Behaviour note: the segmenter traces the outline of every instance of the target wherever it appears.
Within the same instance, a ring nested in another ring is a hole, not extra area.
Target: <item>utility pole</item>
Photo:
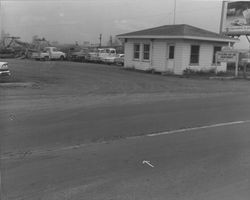
[[[110,41],[109,41],[111,48],[113,45],[113,40],[111,35],[110,37]]]
[[[99,38],[100,44],[99,42],[99,47],[101,47],[102,43],[101,44],[102,40],[102,34],[100,34]]]
[[[1,0],[0,1],[0,27],[1,25],[0,30],[1,28],[0,33],[0,49],[2,44],[3,46],[4,44],[5,43],[1,44],[3,41],[3,23],[2,4]],[[3,198],[3,193],[2,178],[2,166],[1,162],[2,162],[0,158],[0,199],[2,200]],[[2,143],[1,145],[2,141],[1,134],[0,136],[0,155],[2,152],[1,153],[2,149]]]
[[[3,11],[2,4],[1,0],[0,1],[0,28],[1,26],[0,35],[0,40],[3,40],[4,35],[2,34],[4,33],[3,28]]]
[[[174,15],[173,24],[175,24],[176,18],[176,1],[178,0],[174,0]]]

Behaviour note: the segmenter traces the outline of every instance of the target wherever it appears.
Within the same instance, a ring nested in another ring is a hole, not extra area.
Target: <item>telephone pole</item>
[[[0,40],[4,39],[3,38],[3,12],[2,14],[3,11],[2,4],[1,0],[0,1],[0,28],[1,26],[0,35]]]
[[[178,0],[174,0],[174,15],[173,24],[175,24],[176,18],[176,1]]]
[[[101,44],[102,40],[102,34],[100,34],[99,39],[100,43],[99,41],[99,47],[101,47],[102,43]]]
[[[109,43],[112,48],[113,45],[113,39],[111,35],[110,38]]]
[[[2,4],[1,0],[0,1],[0,27],[1,25],[0,30],[1,28],[0,33],[0,45],[3,45],[1,44],[3,41],[3,23]],[[2,180],[2,166],[1,162],[2,162],[0,158],[0,199],[3,199],[3,195]],[[1,138],[0,139],[0,156],[2,152],[1,153],[2,148],[1,150],[2,144],[1,144],[2,142],[2,138]],[[0,134],[0,138],[1,136]]]

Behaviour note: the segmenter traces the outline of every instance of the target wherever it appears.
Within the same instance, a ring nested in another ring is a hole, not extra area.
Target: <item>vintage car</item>
[[[87,49],[81,49],[81,50],[76,52],[72,52],[69,57],[69,60],[79,62],[83,62],[87,60],[87,58],[89,50]]]
[[[10,72],[8,66],[8,62],[1,62],[0,60],[0,76],[10,76]]]
[[[124,54],[120,54],[115,58],[114,63],[117,65],[124,65]]]
[[[114,55],[112,56],[107,56],[103,58],[102,57],[102,62],[106,64],[114,64],[115,63],[115,59],[118,58]]]
[[[64,60],[66,58],[66,54],[65,53],[58,50],[57,49],[56,47],[45,47],[43,51],[33,52],[31,56],[31,58],[38,60]]]

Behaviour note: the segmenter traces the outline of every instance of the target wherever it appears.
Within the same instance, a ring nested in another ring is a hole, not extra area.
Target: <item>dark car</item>
[[[119,56],[114,59],[114,63],[118,65],[124,65],[124,54],[119,54],[121,55],[117,55]]]
[[[72,52],[70,56],[70,60],[72,61],[81,62],[87,61],[86,60],[88,53],[88,49],[81,49],[80,51],[76,52]]]

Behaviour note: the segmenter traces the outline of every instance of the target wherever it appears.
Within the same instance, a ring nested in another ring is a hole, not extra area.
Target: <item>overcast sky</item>
[[[58,41],[62,43],[73,43],[77,40],[80,45],[85,41],[89,41],[92,43],[98,43],[99,34],[102,33],[104,41],[108,41],[110,35],[114,35],[167,24],[173,24],[174,12],[174,0],[1,0],[3,11],[3,26],[5,31],[15,36],[20,36],[23,41],[31,41],[32,36],[37,35],[45,38],[51,41]],[[222,0],[176,0],[176,24],[189,24],[215,32],[219,32],[221,14]]]

